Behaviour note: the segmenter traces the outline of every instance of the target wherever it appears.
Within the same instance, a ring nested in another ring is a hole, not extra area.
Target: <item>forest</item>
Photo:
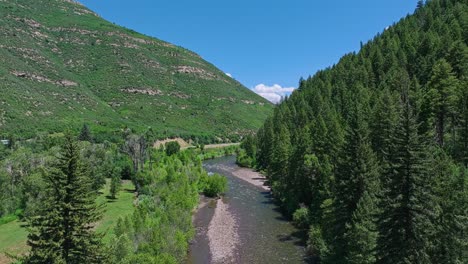
[[[21,263],[179,263],[185,259],[189,242],[193,236],[192,213],[197,207],[200,194],[215,198],[226,190],[227,184],[225,177],[215,174],[209,176],[202,166],[202,160],[219,156],[233,154],[237,146],[220,149],[205,150],[201,147],[181,151],[178,142],[172,141],[156,150],[152,145],[154,140],[151,128],[143,134],[135,134],[130,131],[123,131],[119,142],[96,142],[88,126],[84,125],[79,135],[69,131],[59,134],[41,135],[26,141],[16,141],[11,137],[6,146],[0,145],[0,226],[20,222],[21,226],[2,228],[2,235],[11,237],[27,228],[27,246],[16,254],[8,253],[9,247],[0,243],[1,252]],[[18,241],[12,248],[21,248],[22,241]],[[118,196],[126,196],[125,200],[121,202]],[[13,240],[21,240],[21,235]]]
[[[193,222],[202,195],[213,198],[225,214],[220,222],[225,228],[227,220],[236,220],[236,207],[228,211],[236,194],[229,196],[227,185],[233,179],[242,183],[241,176],[227,177],[204,170],[203,160],[237,154],[237,165],[254,169],[265,175],[268,186],[251,186],[249,198],[260,196],[258,207],[276,204],[285,217],[270,217],[286,225],[290,219],[304,239],[307,262],[328,264],[397,264],[468,263],[468,0],[419,0],[415,12],[389,27],[366,43],[361,43],[360,50],[343,56],[338,63],[299,81],[298,89],[279,103],[256,133],[251,132],[273,106],[257,96],[251,101],[252,92],[242,90],[242,85],[188,51],[163,44],[161,50],[169,65],[180,60],[182,55],[165,51],[178,50],[205,68],[218,74],[197,76],[203,81],[195,85],[191,71],[174,72],[166,76],[145,68],[147,75],[190,91],[190,95],[168,92],[164,102],[152,108],[141,104],[158,101],[144,97],[147,90],[123,89],[119,92],[133,92],[122,97],[132,103],[117,113],[108,107],[121,107],[118,101],[96,104],[99,108],[89,110],[89,118],[61,119],[62,115],[83,114],[64,104],[59,106],[56,117],[42,118],[21,110],[20,120],[9,116],[11,130],[0,134],[0,261],[29,264],[98,263],[186,263],[190,244],[196,234]],[[50,9],[50,17],[38,16],[40,22],[61,25],[61,20],[102,28],[97,16],[89,20],[67,16],[68,9],[52,9],[29,0],[29,4],[45,12]],[[86,89],[108,82],[106,77],[90,77],[88,71],[95,71],[96,65],[80,70],[83,84],[95,83]],[[50,80],[39,86],[67,91],[63,96],[73,98],[72,106],[81,104],[72,90],[83,86],[65,88]],[[8,80],[24,79],[26,94],[40,75],[16,72]],[[20,8],[17,1],[1,1],[4,9],[26,17],[33,9]],[[176,140],[156,146],[155,142],[171,136],[184,138],[191,144],[183,149]],[[239,141],[242,137],[242,144],[217,149],[205,148],[204,144]],[[7,23],[24,28],[37,26],[34,20],[18,19]],[[273,236],[304,253],[292,240],[293,235]],[[232,237],[250,231],[232,221]],[[73,1],[55,1],[54,7],[63,5],[84,10]],[[26,101],[12,93],[12,106],[24,107]],[[101,106],[108,115],[103,123],[94,121]],[[124,53],[119,60],[130,60],[140,67],[134,53]],[[191,96],[199,98],[187,112],[185,103]],[[107,40],[124,39],[134,35],[108,35]],[[74,123],[66,130],[54,121]],[[146,46],[146,37],[129,39]],[[214,95],[208,85],[222,84]],[[47,110],[52,103],[40,96],[47,104],[36,104]],[[267,243],[260,243],[251,249],[260,251]],[[126,71],[126,65],[119,64],[115,72]],[[69,46],[66,53],[75,56],[75,49]],[[55,42],[42,40],[40,44],[53,46]],[[78,30],[69,30],[71,35],[84,33]],[[249,221],[268,227],[268,222]],[[171,117],[162,116],[173,108]],[[181,78],[176,83],[167,76]],[[38,121],[47,123],[40,130]],[[255,172],[257,180],[266,180]],[[238,189],[248,189],[238,182]],[[32,93],[28,100],[39,98]],[[18,62],[9,55],[8,61]],[[28,31],[18,31],[19,37]],[[233,89],[222,89],[232,84]],[[228,197],[217,199],[225,193]],[[118,28],[127,34],[132,32]]]
[[[321,263],[467,263],[468,257],[468,50],[468,1],[434,0],[425,2],[419,1],[415,12],[393,25],[361,47],[360,52],[347,54],[334,66],[318,72],[312,77],[300,80],[298,90],[279,104],[257,133],[244,139],[238,164],[265,172],[273,193],[286,215],[290,216],[297,225],[308,232],[308,251]]]

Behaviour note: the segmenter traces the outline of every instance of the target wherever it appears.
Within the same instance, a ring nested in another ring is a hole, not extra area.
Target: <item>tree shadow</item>
[[[135,189],[131,189],[125,188],[127,189],[122,190],[128,193],[133,193],[137,191]]]
[[[107,200],[107,203],[112,203],[116,202],[117,198],[118,197],[113,198],[112,196],[108,195],[105,196]]]
[[[267,201],[263,201],[260,203],[265,204],[274,204],[274,201],[268,200]]]
[[[277,235],[277,237],[278,241],[286,243],[292,243],[296,246],[304,247],[304,249],[307,245],[307,230],[297,230],[287,234],[289,233]],[[310,255],[306,253],[303,258],[304,263],[311,264],[319,264],[319,258],[315,256]]]
[[[295,243],[294,244],[298,246],[304,246],[304,248],[307,244],[307,230],[300,230],[300,229],[291,233],[290,235],[296,239]]]
[[[292,234],[279,234],[281,235],[277,235],[278,240],[281,242],[285,242],[290,241],[294,239],[291,235]]]
[[[260,177],[256,177],[251,179],[256,180],[263,181],[265,184],[267,182],[265,178]]]
[[[305,263],[310,264],[319,264],[320,262],[320,261],[319,257],[315,256],[305,256],[303,259]]]

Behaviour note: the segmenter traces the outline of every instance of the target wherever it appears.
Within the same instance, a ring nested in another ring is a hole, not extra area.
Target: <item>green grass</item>
[[[11,215],[7,215],[0,218],[0,225],[8,223],[13,221],[17,219],[18,219],[18,214],[9,214]]]
[[[0,263],[2,263],[1,259],[4,252],[12,254],[19,254],[24,253],[27,249],[26,242],[27,234],[27,230],[23,227],[21,227],[21,223],[17,220],[5,224],[1,225],[0,226]]]
[[[161,138],[174,136],[231,139],[258,129],[264,120],[273,111],[271,104],[193,52],[115,25],[92,14],[85,7],[65,1],[39,0],[10,0],[0,2],[0,13],[7,14],[0,17],[0,78],[0,127],[3,133],[14,133],[20,137],[29,137],[41,132],[59,132],[66,128],[79,129],[84,121],[89,124],[93,132],[102,134],[101,138],[108,138],[127,126],[140,132],[151,126]],[[128,87],[143,91],[161,91],[156,95],[125,92]],[[68,79],[78,85],[64,87],[54,82]],[[32,74],[46,78],[51,81],[39,81],[32,78]],[[13,72],[23,72],[30,75],[24,77],[16,76]],[[181,72],[179,67],[191,67],[189,72]]]
[[[113,233],[113,229],[112,228],[116,223],[119,217],[131,214],[133,211],[133,202],[135,198],[135,188],[131,181],[124,181],[122,187],[115,200],[108,198],[110,182],[108,180],[103,192],[104,193],[97,198],[98,203],[106,203],[106,209],[103,217],[99,223],[97,230],[99,232],[104,232],[105,234],[104,240],[106,243]]]
[[[107,198],[109,194],[109,181],[107,181],[105,188],[101,191],[101,195],[97,199],[98,204],[105,203],[105,211],[102,219],[98,224],[97,231],[100,232],[105,233],[104,241],[108,242],[113,232],[112,226],[113,227],[119,217],[131,214],[133,210],[134,193],[135,189],[133,184],[129,181],[124,181],[122,187],[115,200]],[[20,254],[25,253],[28,249],[26,245],[27,234],[27,230],[21,226],[21,222],[17,220],[0,225],[0,263],[5,263],[6,259],[4,255],[5,252],[12,254]]]
[[[224,146],[209,145],[210,148],[207,148],[202,151],[199,149],[190,149],[190,151],[192,151],[197,154],[198,157],[202,160],[207,160],[225,156],[230,155],[234,155],[239,148],[240,145],[236,144],[233,145],[227,146],[222,147]]]

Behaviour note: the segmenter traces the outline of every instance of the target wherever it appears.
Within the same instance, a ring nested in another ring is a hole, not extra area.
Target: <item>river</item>
[[[194,218],[194,223],[197,233],[191,244],[187,264],[199,264],[216,263],[211,253],[208,235],[208,228],[215,212],[216,205],[222,202],[228,213],[235,221],[235,231],[238,242],[233,249],[235,255],[228,261],[221,261],[225,263],[305,263],[305,249],[301,238],[301,233],[286,220],[279,211],[268,191],[245,181],[234,176],[233,172],[240,169],[235,163],[235,156],[229,156],[215,159],[204,162],[204,167],[208,172],[221,174],[227,177],[229,187],[222,201],[205,200],[201,202],[206,206],[201,206]],[[226,232],[230,228],[226,225]]]

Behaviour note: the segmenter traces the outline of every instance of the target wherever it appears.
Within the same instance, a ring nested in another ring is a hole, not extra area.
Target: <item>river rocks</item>
[[[207,236],[208,234],[209,245],[212,257],[212,263],[236,263],[235,258],[236,249],[239,243],[239,236],[237,230],[237,222],[233,215],[229,211],[228,204],[219,199],[217,200],[217,204],[214,215],[209,225],[208,231]]]

